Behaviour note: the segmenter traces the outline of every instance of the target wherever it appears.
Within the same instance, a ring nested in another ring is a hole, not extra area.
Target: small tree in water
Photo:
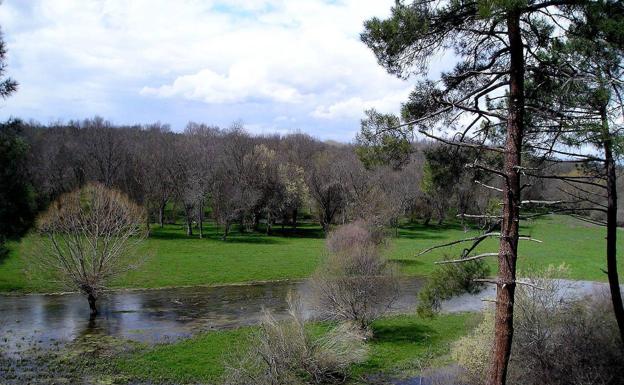
[[[37,230],[43,236],[40,251],[32,255],[33,265],[53,274],[70,288],[79,291],[87,296],[92,316],[97,314],[96,302],[107,282],[121,273],[136,266],[138,259],[135,250],[137,244],[143,240],[147,233],[144,228],[145,218],[145,211],[122,193],[99,184],[91,183],[80,189],[63,195],[48,208],[40,217],[37,224]]]

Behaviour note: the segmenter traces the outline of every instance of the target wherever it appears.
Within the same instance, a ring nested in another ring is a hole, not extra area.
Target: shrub
[[[353,223],[339,228],[330,234],[327,241],[328,249],[330,253],[325,262],[314,274],[311,281],[315,296],[317,309],[321,317],[326,320],[348,321],[364,331],[368,331],[371,323],[389,310],[398,295],[398,279],[393,268],[380,253],[380,247],[383,243],[383,237],[362,223]]]
[[[479,259],[461,263],[453,263],[440,265],[432,274],[426,285],[419,293],[419,303],[417,308],[417,312],[420,316],[427,317],[433,316],[439,312],[442,301],[461,294],[466,293],[474,294],[479,292],[484,288],[484,283],[475,281],[475,279],[484,278],[490,274],[490,269],[485,261]]]
[[[347,324],[340,324],[320,336],[310,331],[302,315],[300,300],[289,300],[290,308],[288,319],[281,321],[276,320],[272,314],[265,313],[260,329],[252,338],[251,349],[240,357],[234,357],[234,364],[226,364],[225,385],[268,385],[323,384],[344,382],[347,377],[350,365],[364,360],[367,355],[367,349],[362,335]]]
[[[385,238],[382,228],[363,221],[356,221],[339,227],[328,234],[326,241],[326,246],[329,253],[334,254],[343,254],[358,248],[377,248],[383,245]]]
[[[611,313],[611,306],[607,296],[599,294],[580,299],[569,299],[564,281],[552,279],[555,270],[551,268],[539,278],[529,279],[536,287],[520,285],[516,292],[514,322],[515,331],[509,368],[509,382],[526,385],[603,384],[624,384],[624,356],[618,341],[618,330]],[[493,311],[487,311],[482,322],[470,335],[461,339],[453,346],[452,355],[467,372],[463,382],[473,384],[483,383],[490,354],[493,334]]]

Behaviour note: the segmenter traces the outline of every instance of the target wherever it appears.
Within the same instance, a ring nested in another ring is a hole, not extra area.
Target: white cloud
[[[341,100],[332,104],[319,106],[310,114],[316,118],[329,119],[345,118],[348,119],[357,119],[362,117],[362,111],[373,108],[381,112],[388,113],[398,113],[402,103],[406,101],[411,88],[407,87],[403,89],[388,94],[381,98],[365,100],[361,97],[357,96],[345,100]]]
[[[209,69],[202,70],[192,75],[184,75],[179,77],[170,85],[165,85],[158,87],[145,87],[140,91],[144,95],[154,95],[162,97],[169,97],[182,96],[189,99],[201,100],[207,103],[232,103],[247,102],[256,98],[284,103],[295,103],[300,101],[302,96],[297,89],[291,86],[271,80],[269,76],[249,63],[231,67],[227,75],[220,75]]]
[[[359,40],[363,21],[373,16],[386,16],[394,0],[384,0],[327,2],[320,0],[233,0],[223,1],[113,0],[91,1],[82,0],[34,1],[5,0],[0,9],[0,18],[9,48],[9,73],[21,83],[21,90],[6,102],[5,110],[11,113],[50,116],[60,112],[70,118],[97,109],[130,120],[140,119],[135,107],[138,103],[147,111],[150,104],[173,103],[176,109],[170,120],[194,118],[186,103],[202,103],[213,110],[240,111],[240,118],[267,126],[290,123],[276,118],[287,116],[305,127],[347,120],[357,125],[364,109],[374,106],[381,110],[396,111],[406,95],[410,85],[387,74],[377,63],[372,53]],[[248,116],[249,110],[263,116]],[[263,104],[265,108],[248,108]]]

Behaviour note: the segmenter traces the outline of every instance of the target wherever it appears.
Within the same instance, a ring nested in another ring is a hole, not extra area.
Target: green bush
[[[452,297],[466,293],[474,294],[480,292],[484,286],[484,282],[476,282],[475,279],[481,279],[487,277],[490,273],[490,267],[482,260],[478,259],[461,263],[453,263],[440,265],[432,274],[425,287],[419,292],[419,303],[417,308],[417,312],[420,316],[427,317],[433,316],[439,312],[442,301],[452,298]]]

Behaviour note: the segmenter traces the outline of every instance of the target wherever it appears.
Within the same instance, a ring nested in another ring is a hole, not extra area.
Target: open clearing
[[[220,240],[220,234],[214,225],[210,224],[205,227],[205,237],[200,240],[196,234],[191,238],[186,236],[182,225],[168,225],[163,228],[153,227],[152,234],[140,251],[149,257],[139,269],[128,273],[113,283],[111,288],[149,288],[240,283],[269,280],[300,279],[308,277],[322,260],[324,241],[320,227],[313,225],[302,225],[295,234],[287,229],[282,233],[278,230],[271,237],[260,233],[241,233],[234,231],[226,242]],[[605,229],[565,216],[554,216],[523,224],[522,233],[543,241],[543,243],[523,241],[520,246],[520,269],[537,268],[564,263],[569,266],[569,274],[566,278],[599,281],[606,281],[604,250]],[[398,264],[403,275],[427,276],[435,268],[434,261],[442,259],[445,254],[453,258],[461,249],[462,245],[434,250],[428,254],[417,256],[418,252],[431,246],[476,235],[477,231],[464,232],[458,223],[443,225],[404,224],[399,228],[398,237],[391,238],[387,255]],[[24,273],[25,262],[19,256],[34,252],[32,234],[19,244],[12,244],[10,255],[0,262],[0,292],[50,292],[64,289],[45,277],[31,277]],[[482,243],[478,250],[485,251],[496,251],[497,241],[492,239]],[[624,271],[624,260],[619,260],[619,271]],[[624,247],[624,241],[620,236],[619,247]],[[493,258],[490,262],[494,270],[495,264]]]

